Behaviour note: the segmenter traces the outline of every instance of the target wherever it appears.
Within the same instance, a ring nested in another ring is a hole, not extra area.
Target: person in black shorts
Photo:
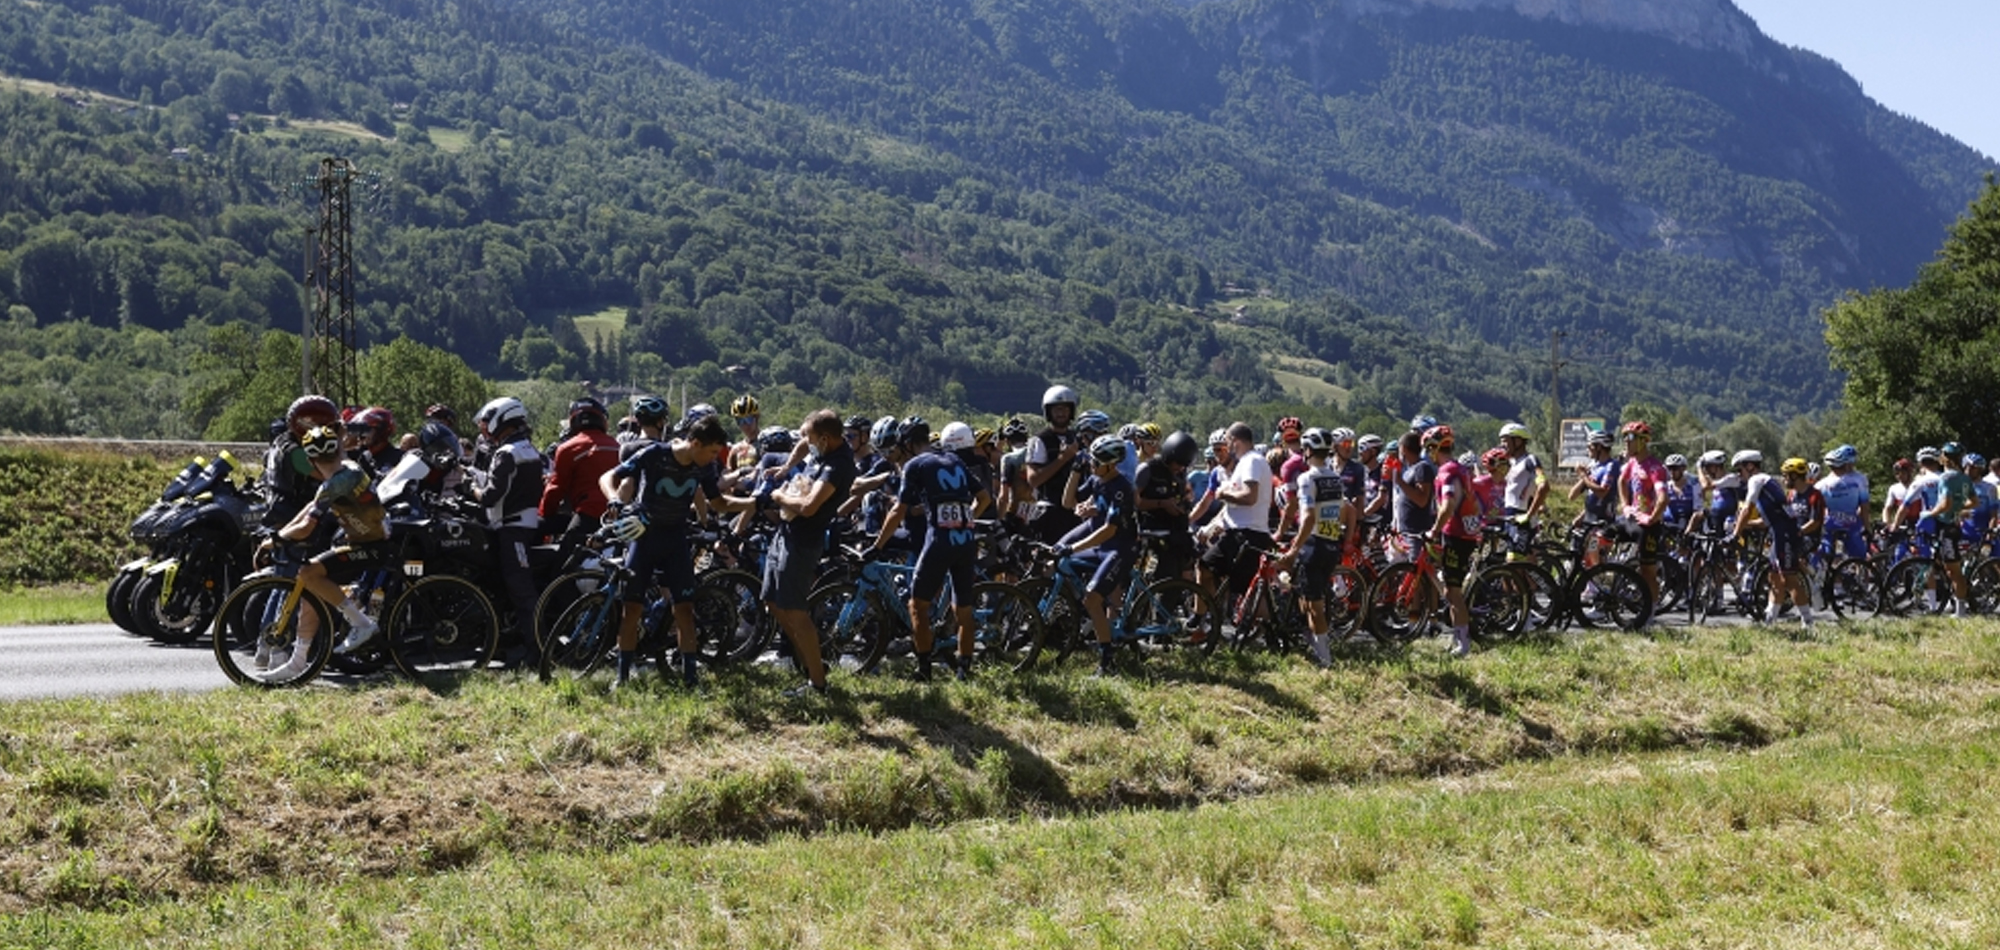
[[[1162,534],[1154,571],[1156,578],[1183,577],[1192,568],[1197,552],[1189,521],[1191,502],[1189,498],[1187,472],[1197,457],[1200,447],[1190,433],[1177,431],[1165,438],[1158,453],[1138,467],[1135,487],[1140,524],[1145,532]]]
[[[819,636],[807,612],[807,602],[827,541],[827,535],[842,504],[846,501],[857,476],[853,453],[846,443],[840,418],[829,408],[808,415],[802,429],[813,459],[799,479],[769,496],[785,520],[766,557],[762,596],[776,623],[785,631],[808,675],[809,685],[788,691],[789,696],[801,696],[808,690],[823,694],[827,688],[825,667],[819,648]]]
[[[634,578],[625,588],[617,654],[617,683],[626,683],[634,666],[646,596],[656,572],[664,572],[672,602],[679,649],[677,660],[685,685],[693,686],[697,680],[695,660],[698,645],[693,607],[696,578],[693,545],[688,531],[699,501],[713,484],[713,463],[726,449],[730,440],[719,420],[711,415],[695,422],[683,437],[667,441],[645,440],[629,443],[620,463],[600,477],[600,486],[610,502],[606,518],[615,518],[614,531],[630,542],[626,564]]]
[[[974,448],[974,432],[963,422],[947,424],[935,449],[919,453],[904,466],[899,498],[886,517],[875,542],[876,551],[885,549],[913,506],[923,508],[926,527],[907,603],[917,664],[916,679],[930,679],[933,642],[931,626],[932,604],[949,578],[958,635],[955,675],[962,680],[969,677],[975,644],[972,590],[977,582],[976,563],[978,548],[973,522],[993,502],[989,491],[959,454]],[[917,437],[927,442],[927,431]],[[912,440],[913,449],[923,441]]]
[[[1065,493],[1081,523],[1054,546],[1053,552],[1058,558],[1075,557],[1081,572],[1090,574],[1084,605],[1092,623],[1100,654],[1097,675],[1107,676],[1115,673],[1108,612],[1110,603],[1122,593],[1136,555],[1136,511],[1131,483],[1117,470],[1127,453],[1127,443],[1114,436],[1102,436],[1089,445],[1092,473],[1080,484],[1072,480]]]

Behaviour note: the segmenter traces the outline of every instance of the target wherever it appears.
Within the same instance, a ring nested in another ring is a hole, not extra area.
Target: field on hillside
[[[772,671],[725,671],[695,696],[653,681],[619,694],[498,677],[441,694],[394,682],[365,688],[26,702],[0,712],[0,945],[339,946],[1418,946],[1422,945],[1985,946],[1998,936],[2000,805],[2000,623],[1919,621],[1833,626],[1806,640],[1794,626],[1512,645],[1454,663],[1432,650],[1348,658],[1323,674],[1292,659],[1222,655],[1203,661],[1150,658],[1139,673],[1101,681],[1075,671],[924,686],[886,677],[838,679],[833,698],[786,701]]]

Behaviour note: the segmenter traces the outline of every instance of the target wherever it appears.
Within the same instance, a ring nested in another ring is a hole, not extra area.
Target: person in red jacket
[[[581,539],[597,528],[608,506],[608,501],[599,483],[601,476],[618,465],[620,445],[608,431],[608,412],[599,400],[585,396],[569,406],[569,430],[574,434],[555,449],[550,474],[538,506],[542,525],[568,524],[559,534],[564,558]]]

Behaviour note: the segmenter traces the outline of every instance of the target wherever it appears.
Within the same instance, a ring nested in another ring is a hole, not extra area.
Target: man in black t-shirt
[[[692,605],[696,581],[689,525],[696,518],[698,499],[714,484],[712,462],[721,456],[730,441],[719,420],[709,416],[690,427],[686,437],[667,441],[645,440],[628,444],[620,464],[600,477],[600,486],[620,514],[620,535],[632,540],[626,563],[634,577],[624,590],[617,659],[617,682],[626,682],[634,665],[647,592],[656,571],[665,571],[680,646],[677,661],[685,684],[693,686],[697,678],[695,660],[698,644]]]
[[[802,488],[784,487],[770,497],[786,520],[774,539],[766,558],[762,596],[777,625],[786,632],[809,676],[809,686],[792,690],[787,695],[803,695],[807,688],[820,694],[827,690],[825,666],[820,653],[818,633],[807,612],[807,599],[825,548],[828,531],[851,490],[857,475],[854,454],[844,440],[841,419],[831,410],[823,409],[808,416],[802,428],[814,456],[802,476]]]
[[[1156,455],[1138,466],[1135,488],[1139,525],[1142,531],[1164,533],[1154,569],[1155,578],[1182,577],[1192,567],[1197,553],[1189,521],[1191,502],[1188,496],[1187,472],[1201,448],[1191,434],[1178,431],[1166,437]]]

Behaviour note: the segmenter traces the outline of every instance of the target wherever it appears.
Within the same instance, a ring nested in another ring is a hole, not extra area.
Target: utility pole
[[[1553,450],[1560,462],[1562,432],[1561,431],[1562,411],[1561,407],[1559,377],[1560,371],[1566,364],[1561,355],[1561,345],[1566,336],[1566,331],[1556,330],[1551,334],[1550,428],[1554,442]]]
[[[347,159],[325,158],[316,178],[307,179],[304,185],[318,193],[317,227],[307,232],[305,281],[311,301],[307,316],[308,324],[302,347],[302,390],[327,396],[342,407],[359,402],[356,348],[352,184],[361,174]]]

